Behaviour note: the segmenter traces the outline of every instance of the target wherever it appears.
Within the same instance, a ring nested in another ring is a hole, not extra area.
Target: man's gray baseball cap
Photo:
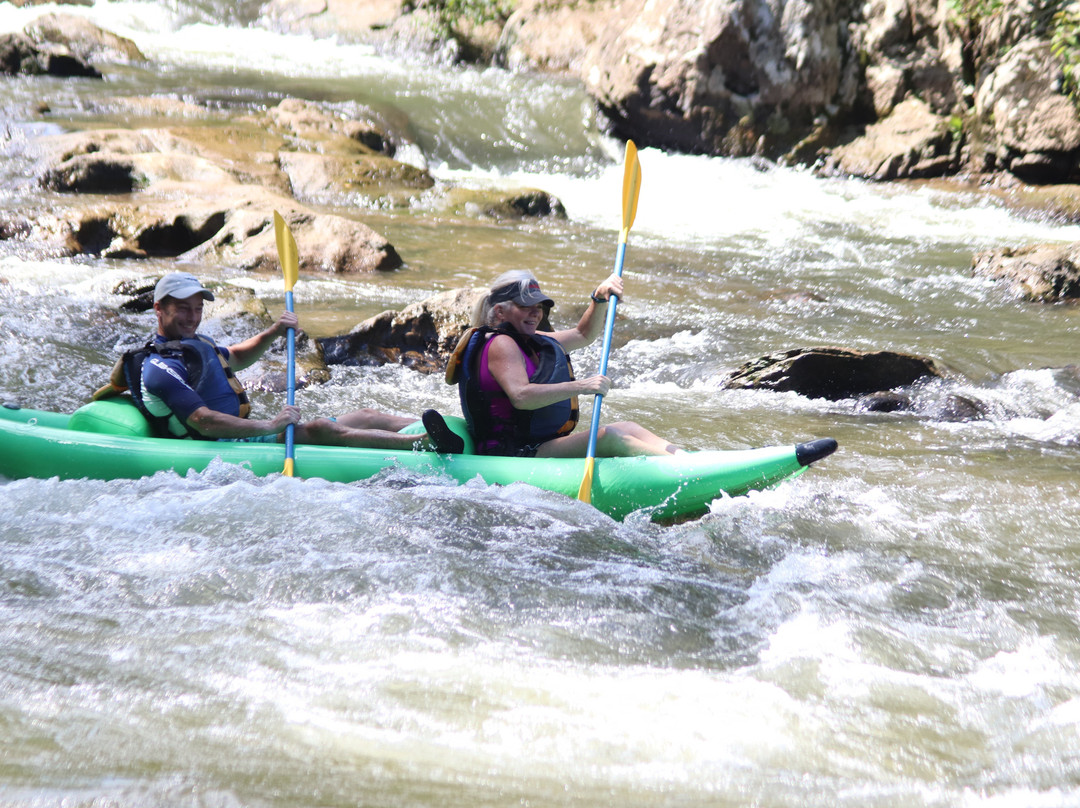
[[[172,297],[178,299],[185,299],[200,293],[205,300],[211,301],[215,299],[214,294],[204,287],[196,277],[189,273],[176,272],[167,274],[160,279],[155,288],[154,297],[154,303],[159,302],[166,297]]]

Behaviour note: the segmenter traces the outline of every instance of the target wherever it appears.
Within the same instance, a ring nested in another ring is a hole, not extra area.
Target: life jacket
[[[578,400],[576,396],[533,410],[512,409],[512,418],[508,420],[497,413],[492,405],[496,399],[509,399],[502,390],[486,391],[481,389],[479,364],[484,347],[493,336],[503,334],[510,336],[536,366],[528,380],[535,384],[549,384],[570,381],[575,378],[569,356],[557,340],[544,334],[523,335],[507,323],[496,329],[486,326],[470,328],[462,337],[447,363],[446,382],[458,385],[462,411],[479,453],[496,454],[513,454],[523,446],[533,446],[571,433],[578,423]]]
[[[169,428],[169,422],[174,416],[157,416],[148,410],[144,401],[142,385],[142,371],[145,360],[154,354],[167,359],[178,359],[184,364],[189,386],[206,399],[211,394],[220,394],[220,384],[215,384],[214,371],[207,372],[206,364],[216,359],[229,387],[236,396],[239,417],[246,418],[252,410],[247,394],[225,358],[217,349],[213,341],[198,334],[193,339],[174,340],[161,343],[151,340],[142,347],[124,352],[111,371],[109,383],[93,393],[93,399],[97,400],[127,393],[145,417],[158,437],[177,437]],[[186,424],[177,420],[190,438],[210,440]]]

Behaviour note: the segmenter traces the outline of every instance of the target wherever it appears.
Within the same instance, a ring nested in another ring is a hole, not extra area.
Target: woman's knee
[[[335,434],[341,430],[341,426],[331,419],[322,417],[304,423],[300,427],[300,432],[303,436],[303,441],[311,443],[322,443],[329,437]]]
[[[597,445],[603,448],[608,453],[615,453],[619,450],[627,448],[627,443],[632,433],[627,427],[626,422],[618,422],[599,427],[597,434]]]

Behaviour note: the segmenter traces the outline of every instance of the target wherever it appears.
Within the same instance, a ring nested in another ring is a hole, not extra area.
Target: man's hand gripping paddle
[[[619,237],[615,265],[615,274],[621,277],[629,232],[635,218],[641,179],[641,171],[636,146],[631,140],[626,145],[622,202],[622,226]],[[594,462],[600,413],[603,395],[596,395],[590,430],[584,474],[578,493],[578,500],[591,504],[592,487],[594,472]],[[606,375],[618,297],[611,294],[606,318],[599,370],[600,375]]]
[[[294,312],[293,288],[298,279],[298,253],[296,244],[290,229],[279,213],[275,210],[274,218],[278,255],[284,278],[286,309],[290,312]],[[295,404],[295,329],[289,328],[287,332],[287,404],[291,406]],[[290,423],[286,429],[286,456],[283,474],[290,477],[294,475],[295,425]]]

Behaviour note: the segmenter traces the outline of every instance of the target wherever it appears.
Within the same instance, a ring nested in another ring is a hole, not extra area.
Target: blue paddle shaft
[[[599,371],[599,375],[606,375],[618,300],[618,295],[612,294],[608,296],[609,304],[605,322]],[[603,398],[603,394],[596,394],[590,429],[587,453],[587,457],[595,457],[596,444],[599,425],[599,419]],[[626,241],[620,241],[618,245],[614,271],[617,276],[622,277],[623,266],[626,248]]]
[[[287,404],[291,406],[295,404],[295,329],[289,328],[287,332]],[[294,457],[295,424],[289,424],[286,429],[286,457],[290,459]],[[294,308],[293,294],[291,290],[286,290],[286,311],[293,312]]]

